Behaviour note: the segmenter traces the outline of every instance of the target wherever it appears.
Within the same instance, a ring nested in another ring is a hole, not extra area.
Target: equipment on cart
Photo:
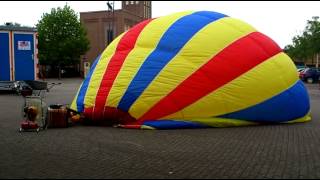
[[[26,81],[26,83],[30,86],[31,92],[31,96],[29,91],[28,93],[21,91],[21,94],[24,98],[24,102],[22,110],[23,110],[23,121],[21,122],[19,132],[26,131],[34,131],[38,132],[45,129],[47,125],[47,120],[46,122],[47,114],[47,106],[45,102],[44,101],[45,92],[49,92],[50,89],[54,86],[62,83],[50,83],[48,88],[48,84],[47,82],[39,81]]]
[[[39,107],[33,106],[28,106],[24,107],[24,117],[26,118],[21,124],[20,131],[25,130],[37,130],[35,131],[39,132],[40,128],[39,124],[38,126],[37,117],[39,113],[38,108]]]

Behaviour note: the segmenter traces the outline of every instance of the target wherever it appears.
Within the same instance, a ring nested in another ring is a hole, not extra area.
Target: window
[[[128,5],[129,5],[129,1],[125,1],[125,4]]]
[[[130,1],[130,4],[133,5],[134,3],[134,1]]]
[[[139,3],[139,1],[136,1],[137,6]]]

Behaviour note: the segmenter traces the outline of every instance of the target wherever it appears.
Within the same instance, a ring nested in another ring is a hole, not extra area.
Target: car
[[[300,68],[296,70],[298,71],[297,72],[298,76],[300,76],[300,72],[301,72],[306,68]]]
[[[303,81],[310,83],[313,83],[319,81],[320,76],[320,72],[319,69],[315,68],[305,68],[304,70],[300,71],[299,76],[299,78]]]
[[[299,68],[298,67],[297,72],[299,72],[299,73],[305,69],[306,68]]]

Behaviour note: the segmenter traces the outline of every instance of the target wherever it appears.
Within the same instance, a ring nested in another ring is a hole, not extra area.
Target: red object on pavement
[[[21,128],[25,130],[27,130],[38,129],[39,127],[37,123],[29,120],[25,120],[21,122]]]

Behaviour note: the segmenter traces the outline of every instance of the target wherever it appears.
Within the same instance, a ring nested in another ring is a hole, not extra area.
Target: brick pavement
[[[108,127],[78,126],[65,129],[49,129],[38,134],[30,132],[18,133],[21,114],[22,98],[13,94],[0,94],[0,178],[137,178],[141,179],[152,178],[249,178],[320,178],[320,90],[314,85],[307,85],[310,92],[313,120],[307,123],[287,125],[274,125],[224,128],[169,130],[142,130],[120,129]],[[64,79],[63,85],[55,87],[47,95],[47,103],[70,103],[81,81],[80,79]]]

